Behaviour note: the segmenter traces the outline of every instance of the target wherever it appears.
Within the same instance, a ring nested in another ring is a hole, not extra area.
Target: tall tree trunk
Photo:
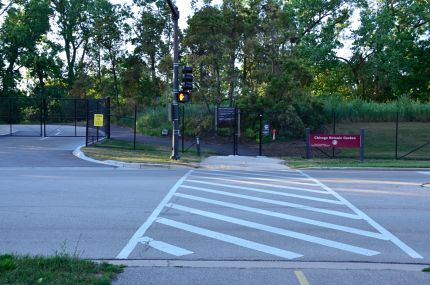
[[[217,97],[217,104],[220,104],[222,100],[221,95],[221,84],[220,73],[220,69],[218,65],[216,63],[214,67],[215,69],[216,75],[216,79]]]
[[[112,65],[112,72],[114,80],[114,91],[115,99],[116,103],[119,103],[119,90],[118,83],[117,70],[116,57],[113,53],[112,51],[109,51],[110,56]]]
[[[228,95],[230,103],[230,107],[233,107],[234,95],[235,83],[236,79],[235,72],[235,62],[236,60],[234,51],[232,51],[232,53],[230,55],[230,63],[229,70],[230,68],[229,75],[230,73],[229,84],[229,88]]]
[[[155,99],[157,91],[156,93],[156,82],[156,66],[155,54],[151,54],[150,59],[151,69],[152,87],[153,99]]]

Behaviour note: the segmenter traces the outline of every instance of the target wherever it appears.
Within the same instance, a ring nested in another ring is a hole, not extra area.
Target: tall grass
[[[430,104],[421,103],[410,99],[406,97],[402,97],[398,100],[393,102],[381,103],[367,101],[359,99],[347,100],[339,96],[329,96],[321,99],[324,106],[325,123],[331,123],[335,112],[337,122],[395,122],[398,111],[400,121],[409,122],[430,122]],[[185,121],[186,125],[185,130],[185,135],[193,138],[196,134],[208,132],[213,130],[215,106],[211,106],[210,110],[203,104],[185,104]],[[149,108],[143,111],[138,114],[137,127],[140,132],[147,135],[156,136],[160,136],[163,129],[171,130],[171,123],[168,118],[167,112],[165,106],[160,106],[153,108]],[[249,133],[249,138],[254,138],[258,132],[258,128],[257,119],[247,119],[247,113],[243,112],[241,123],[244,131]],[[226,131],[226,135],[230,135],[230,130],[224,130],[222,129],[218,132]],[[184,105],[180,105],[179,111],[182,119],[182,108]],[[270,124],[276,124],[277,122],[271,120]],[[266,113],[270,113],[270,110],[265,110]],[[182,120],[179,125],[182,126]]]
[[[400,98],[396,101],[394,101],[383,103],[372,102],[359,99],[346,100],[339,96],[329,96],[322,99],[324,104],[324,110],[327,121],[331,121],[335,112],[337,118],[335,119],[354,122],[387,122],[396,120],[397,112],[399,112],[399,118],[403,121],[420,121],[425,122],[430,121],[430,104],[417,101],[415,101],[405,96]]]

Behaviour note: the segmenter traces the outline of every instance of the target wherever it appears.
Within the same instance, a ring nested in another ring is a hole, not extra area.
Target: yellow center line
[[[310,284],[302,271],[294,271],[295,274],[300,284],[301,285],[310,285]]]

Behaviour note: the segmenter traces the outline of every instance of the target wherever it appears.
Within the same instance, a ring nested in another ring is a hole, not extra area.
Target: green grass
[[[354,159],[342,159],[320,158],[316,158],[307,160],[302,158],[284,158],[288,166],[294,168],[327,167],[341,167],[372,168],[376,167],[387,168],[430,168],[430,161],[403,160],[394,160],[372,159],[368,159],[362,162],[358,160]]]
[[[85,285],[89,284],[96,285],[108,285],[117,275],[123,271],[123,267],[104,263],[97,263],[63,255],[51,257],[33,256],[35,257],[26,256],[4,255],[0,255],[0,284],[30,284],[75,285]]]
[[[211,153],[202,149],[201,156],[196,156],[195,148],[191,148],[188,152],[180,153],[181,157],[180,160],[176,161],[170,159],[171,153],[171,147],[161,146],[157,145],[141,144],[140,143],[136,145],[136,150],[133,150],[133,143],[131,142],[116,140],[108,140],[103,143],[81,149],[86,155],[97,160],[112,160],[135,163],[150,163],[173,164],[192,164],[200,162],[203,159],[211,154]]]
[[[430,267],[428,268],[423,269],[423,272],[430,272]]]

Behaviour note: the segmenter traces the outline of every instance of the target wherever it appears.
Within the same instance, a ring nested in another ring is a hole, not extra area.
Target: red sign
[[[310,134],[310,143],[311,147],[324,147],[345,148],[360,148],[361,142],[360,135],[351,135],[331,134]]]

